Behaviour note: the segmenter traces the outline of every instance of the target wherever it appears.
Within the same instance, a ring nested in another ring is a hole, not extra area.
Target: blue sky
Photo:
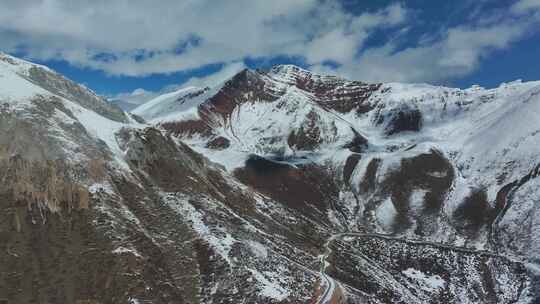
[[[137,0],[96,1],[68,0],[23,1],[4,0],[0,12],[0,50],[14,55],[45,64],[104,95],[127,94],[139,88],[155,92],[172,85],[212,85],[247,67],[252,68],[268,67],[274,64],[291,63],[322,73],[335,74],[349,78],[371,82],[385,81],[423,82],[463,87],[478,84],[489,87],[517,79],[540,80],[540,0],[466,0],[444,1],[422,0],[397,1],[391,0],[368,1],[346,0],[325,1],[321,0],[229,1],[191,1],[163,0],[158,2]]]

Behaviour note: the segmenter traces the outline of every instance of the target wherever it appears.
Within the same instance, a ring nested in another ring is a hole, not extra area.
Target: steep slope
[[[0,302],[16,303],[237,303],[242,301],[258,303],[276,302],[285,303],[309,302],[315,297],[320,246],[327,234],[326,227],[262,194],[255,193],[181,142],[176,141],[151,126],[138,123],[91,92],[48,69],[2,54],[0,98],[1,107],[0,152],[1,178],[0,241]],[[39,81],[28,76],[32,69],[41,69]]]
[[[386,246],[400,246],[400,241],[421,240],[425,246],[451,246],[451,251],[440,253],[445,255],[465,247],[482,260],[483,250],[509,257],[515,262],[528,264],[528,270],[521,268],[535,284],[538,240],[534,232],[537,228],[535,203],[540,195],[534,186],[537,182],[540,135],[540,100],[538,96],[540,82],[512,82],[490,90],[476,87],[464,90],[418,84],[369,84],[314,74],[293,66],[278,66],[268,71],[243,71],[218,87],[209,90],[209,95],[197,98],[193,108],[153,118],[153,122],[213,161],[222,165],[239,180],[250,187],[330,228],[330,233],[360,233],[362,237],[373,234],[393,238],[381,238]],[[452,294],[451,301],[494,301],[493,295],[502,293],[492,289],[490,296],[461,294],[450,283],[448,276],[477,276],[457,273],[456,264],[445,270],[446,294]],[[519,288],[519,301],[525,302],[537,296],[537,290],[526,284]],[[374,291],[361,284],[347,285],[346,281],[340,282],[351,294],[370,294]],[[411,255],[401,265],[414,265],[421,256],[404,248]],[[384,279],[385,288],[394,292],[400,287]],[[434,301],[435,293],[427,293],[432,295],[417,301]],[[505,274],[493,267],[491,277]],[[409,273],[405,267],[399,274],[401,279]],[[346,271],[359,267],[349,264]],[[412,295],[400,295],[401,300]],[[501,302],[514,300],[498,298]]]
[[[145,119],[150,121],[158,117],[162,118],[172,113],[177,113],[196,108],[198,104],[196,100],[205,100],[206,92],[210,89],[208,88],[187,87],[158,96],[133,109],[131,112],[141,116]]]

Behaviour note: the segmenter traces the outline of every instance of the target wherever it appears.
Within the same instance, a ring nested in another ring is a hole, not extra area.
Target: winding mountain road
[[[336,240],[346,237],[354,237],[375,238],[400,242],[412,245],[429,246],[436,247],[441,249],[450,250],[466,253],[482,254],[488,256],[504,258],[518,262],[524,262],[522,257],[505,255],[501,255],[485,250],[478,250],[470,248],[448,245],[441,243],[419,240],[407,239],[386,234],[374,233],[348,232],[331,235],[324,245],[325,250],[323,254],[319,256],[320,262],[321,289],[324,285],[325,288],[321,295],[316,303],[319,304],[338,304],[343,302],[345,296],[341,289],[340,284],[326,273],[326,269],[330,264],[327,260],[332,252],[330,245]]]
[[[328,256],[330,255],[332,251],[330,247],[331,242],[332,242],[338,237],[340,237],[340,234],[336,234],[331,236],[324,245],[325,249],[324,253],[320,257],[320,262],[321,288],[324,284],[326,287],[324,291],[317,302],[319,304],[330,304],[335,297],[336,292],[340,289],[339,284],[332,278],[326,274],[326,268],[330,265],[327,261]]]

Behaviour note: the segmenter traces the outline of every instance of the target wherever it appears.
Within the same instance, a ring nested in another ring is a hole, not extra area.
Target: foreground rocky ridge
[[[423,303],[447,302],[528,303],[536,299],[534,264],[537,258],[534,219],[538,167],[529,168],[539,151],[522,143],[539,143],[526,124],[498,140],[487,138],[496,152],[502,146],[499,162],[470,158],[479,137],[487,136],[476,129],[457,143],[472,141],[472,152],[459,154],[442,144],[441,129],[431,130],[431,124],[440,124],[444,134],[460,131],[463,125],[452,128],[444,124],[443,115],[472,124],[464,115],[486,106],[492,110],[479,120],[487,133],[504,119],[525,118],[536,110],[535,84],[511,84],[503,89],[463,91],[452,89],[352,82],[333,77],[316,75],[292,66],[280,66],[268,71],[244,71],[218,87],[179,91],[133,112],[150,120],[148,124],[113,107],[90,91],[45,68],[5,55],[0,55],[1,108],[0,159],[2,181],[0,300],[16,303],[383,303],[399,301]],[[504,108],[511,96],[526,105]],[[447,96],[448,102],[439,105],[441,96]]]

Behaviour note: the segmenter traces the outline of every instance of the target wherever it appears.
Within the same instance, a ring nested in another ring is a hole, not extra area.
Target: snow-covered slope
[[[540,200],[540,192],[533,187],[540,163],[540,82],[510,82],[490,90],[475,86],[465,90],[421,84],[368,84],[315,74],[294,66],[276,66],[268,71],[243,71],[214,90],[213,94],[195,102],[197,115],[170,114],[154,117],[154,122],[213,161],[224,166],[244,183],[276,199],[287,200],[303,191],[291,175],[308,183],[313,173],[329,178],[330,187],[324,192],[336,194],[319,201],[326,220],[344,231],[367,231],[479,249],[498,251],[534,263],[537,259],[538,238],[532,233],[540,227],[534,219],[536,208],[532,202]],[[318,201],[306,195],[305,213]],[[290,200],[289,204],[298,204],[302,201]]]
[[[85,155],[88,149],[88,140],[81,133],[86,133],[92,140],[105,144],[112,157],[116,160],[113,164],[127,169],[114,135],[121,129],[127,127],[143,127],[120,110],[110,105],[103,99],[83,86],[74,83],[46,67],[33,64],[5,54],[0,54],[0,77],[2,84],[2,90],[0,90],[0,98],[7,113],[11,113],[17,118],[42,128],[49,140],[50,144],[64,151],[65,155],[50,155],[51,160],[62,156],[69,162],[79,162],[90,161],[89,156]]]
[[[159,119],[161,120],[166,119],[167,116],[172,115],[178,116],[187,111],[195,109],[199,105],[200,101],[204,101],[207,97],[206,93],[209,88],[187,87],[168,93],[159,96],[148,101],[137,107],[131,111],[134,114],[139,115],[150,122],[154,119]]]
[[[139,123],[87,89],[46,68],[6,55],[0,55],[0,214],[0,298],[15,303],[324,303],[435,303],[531,303],[538,299],[538,254],[540,246],[536,213],[538,174],[538,83],[511,83],[492,90],[473,88],[466,90],[410,84],[370,84],[311,73],[294,66],[278,66],[268,71],[244,71],[212,89],[187,88],[156,98],[134,111],[150,123]]]
[[[454,157],[469,172],[459,171],[469,176],[480,170],[475,184],[487,186],[494,184],[493,180],[480,180],[481,176],[492,176],[511,161],[519,162],[505,180],[512,180],[524,175],[534,164],[534,156],[538,156],[538,149],[534,146],[538,141],[538,100],[537,93],[540,89],[540,82],[516,82],[502,85],[498,88],[488,90],[477,87],[464,90],[426,85],[392,83],[379,85],[370,85],[337,79],[333,77],[316,75],[292,66],[279,66],[266,73],[246,71],[242,73],[263,83],[240,92],[239,96],[232,96],[233,105],[221,105],[215,95],[207,94],[198,96],[191,102],[185,100],[177,111],[167,109],[172,99],[167,95],[157,98],[133,112],[157,123],[165,121],[189,121],[200,118],[211,130],[211,136],[193,138],[191,131],[183,138],[210,157],[218,152],[205,148],[208,141],[217,137],[224,137],[231,143],[227,153],[260,154],[283,153],[287,155],[302,155],[308,153],[319,159],[335,158],[358,134],[367,140],[366,152],[370,155],[392,155],[392,150],[414,145],[435,147]],[[344,109],[338,106],[350,102],[351,98],[361,101]],[[489,198],[494,200],[492,188],[489,192]],[[195,110],[203,115],[194,115]],[[220,162],[220,158],[216,156],[215,161]]]

